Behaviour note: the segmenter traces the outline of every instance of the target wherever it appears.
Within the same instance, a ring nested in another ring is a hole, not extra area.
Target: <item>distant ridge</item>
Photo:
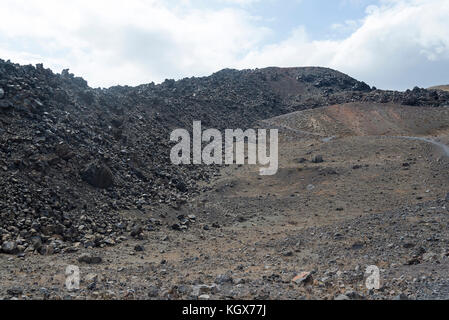
[[[441,85],[437,86],[434,86],[429,88],[429,89],[434,90],[438,90],[449,91],[449,85]]]

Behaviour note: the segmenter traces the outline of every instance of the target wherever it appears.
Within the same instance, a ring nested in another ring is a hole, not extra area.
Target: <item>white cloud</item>
[[[350,32],[351,33],[355,31],[359,28],[362,21],[354,20],[347,20],[342,23],[336,23],[331,25],[331,29],[339,33],[346,33]]]
[[[235,4],[245,6],[261,1],[259,0],[219,0],[219,2],[231,4]]]
[[[279,43],[266,46],[261,49],[250,52],[241,63],[241,66],[262,67],[271,65],[286,66],[318,65],[331,67],[347,73],[378,87],[402,89],[409,88],[415,85],[428,86],[432,84],[449,82],[447,71],[449,67],[449,2],[444,0],[383,0],[381,6],[376,7],[371,6],[367,12],[367,16],[353,33],[345,39],[336,41],[315,41],[308,39],[306,32],[303,28],[296,29],[288,39]]]
[[[172,7],[162,0],[129,0],[125,2],[116,0],[81,0],[77,1],[57,0],[2,0],[2,18],[0,22],[0,57],[22,63],[44,62],[46,66],[58,70],[69,68],[73,72],[86,78],[92,85],[135,84],[194,75],[205,75],[226,67],[246,68],[250,67],[315,65],[332,67],[379,87],[402,89],[416,85],[425,86],[448,82],[449,56],[449,0],[382,0],[380,5],[367,7],[366,16],[362,21],[349,21],[333,27],[337,30],[343,29],[348,36],[340,40],[315,41],[309,38],[305,27],[297,26],[284,41],[269,44],[265,43],[273,31],[261,25],[264,20],[249,14],[245,5],[256,0],[222,0],[242,4],[242,8],[204,9],[195,9],[192,1],[185,0]]]
[[[258,44],[270,31],[266,28],[254,26],[251,17],[244,11],[239,9],[199,10],[192,8],[177,7],[167,8],[160,0],[130,0],[126,1],[108,0],[84,0],[76,1],[54,0],[25,1],[21,0],[2,0],[3,17],[0,21],[0,53],[2,57],[11,59],[22,63],[44,61],[46,65],[55,68],[70,67],[71,71],[84,76],[94,85],[131,84],[154,81],[161,81],[168,77],[178,77],[202,74],[206,74],[234,63],[236,59]]]

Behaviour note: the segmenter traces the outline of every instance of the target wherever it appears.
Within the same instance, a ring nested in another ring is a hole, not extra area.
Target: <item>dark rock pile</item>
[[[103,89],[91,89],[86,81],[65,70],[59,75],[41,66],[23,66],[0,60],[0,245],[3,252],[12,253],[34,250],[47,253],[69,250],[64,243],[77,243],[93,246],[112,245],[132,232],[136,225],[119,213],[130,209],[141,213],[145,228],[152,229],[161,224],[153,218],[148,217],[146,208],[164,204],[183,203],[200,191],[197,182],[210,180],[217,168],[202,166],[173,166],[170,161],[170,149],[173,144],[169,140],[171,130],[178,127],[189,129],[194,120],[201,120],[204,127],[225,128],[247,128],[259,120],[298,110],[351,101],[399,102],[414,105],[445,105],[449,100],[449,93],[419,89],[402,93],[374,90],[365,84],[333,70],[322,68],[306,68],[246,70],[223,70],[209,77],[184,79],[179,81],[167,80],[160,85],[148,84],[136,87],[120,86]]]
[[[146,207],[167,204],[188,198],[199,191],[196,182],[209,180],[213,168],[205,167],[172,166],[170,160],[170,128],[162,121],[158,120],[154,109],[135,101],[132,95],[122,96],[120,87],[107,90],[91,89],[83,79],[75,77],[66,71],[57,75],[42,67],[22,66],[0,61],[0,86],[3,92],[0,113],[0,245],[5,253],[17,253],[32,248],[32,239],[39,239],[39,250],[46,252],[59,251],[58,242],[79,242],[83,244],[96,246],[114,244],[122,235],[128,235],[134,224],[117,213],[128,210],[140,211],[147,227],[156,223],[146,214]],[[51,243],[53,248],[46,248]]]

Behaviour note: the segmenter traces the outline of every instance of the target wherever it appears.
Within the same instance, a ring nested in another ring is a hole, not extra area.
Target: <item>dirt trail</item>
[[[399,138],[408,139],[412,140],[423,141],[437,146],[442,149],[447,157],[449,157],[449,146],[433,139],[424,137],[418,137],[405,136],[401,137],[396,137]]]
[[[326,137],[320,134],[308,131],[296,129],[290,127],[286,125],[276,124],[272,122],[267,120],[268,121],[261,121],[261,123],[265,123],[275,129],[284,130],[288,132],[294,133],[308,137],[316,137],[321,139],[321,141],[327,143],[339,137],[336,135]],[[396,138],[407,139],[412,140],[423,141],[437,146],[442,149],[447,157],[449,157],[449,146],[445,144],[434,139],[429,138],[425,137],[405,136],[390,136]]]

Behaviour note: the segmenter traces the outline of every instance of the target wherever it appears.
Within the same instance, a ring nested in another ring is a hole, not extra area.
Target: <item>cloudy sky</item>
[[[66,68],[88,80],[91,86],[130,85],[152,82],[160,82],[167,78],[178,78],[208,75],[223,68],[260,68],[270,66],[324,66],[334,68],[377,87],[387,89],[403,89],[449,83],[449,0],[164,0],[1,0],[0,39],[0,58],[23,64],[42,62],[56,72]]]

